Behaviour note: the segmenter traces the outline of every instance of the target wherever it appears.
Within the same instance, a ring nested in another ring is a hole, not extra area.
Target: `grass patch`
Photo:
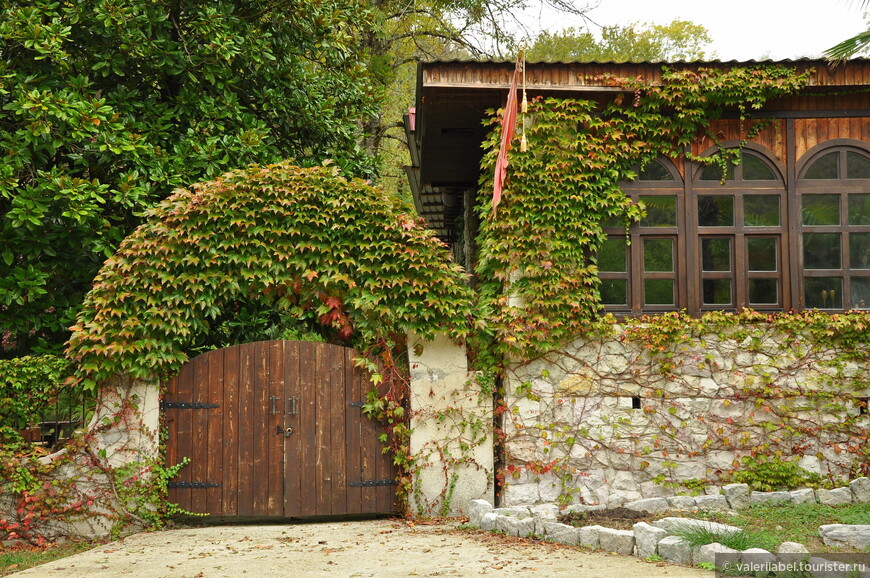
[[[41,546],[34,546],[23,544],[7,548],[0,545],[0,576],[4,576],[88,550],[100,542],[78,541],[73,541],[61,545]]]
[[[746,509],[734,512],[712,511],[673,511],[656,514],[641,513],[623,508],[572,513],[560,517],[559,521],[568,525],[581,526],[596,524],[615,529],[631,529],[634,524],[641,521],[651,523],[658,519],[670,516],[712,521],[741,528],[750,540],[752,546],[774,551],[784,540],[804,544],[812,552],[835,552],[844,550],[824,545],[818,534],[818,527],[825,524],[851,524],[870,525],[870,503],[841,506],[829,506],[818,504],[758,504]],[[724,542],[718,537],[706,543],[718,542],[736,549],[744,549]]]
[[[686,526],[674,530],[673,534],[679,537],[685,542],[694,547],[717,543],[738,550],[745,550],[751,548],[762,548],[768,550],[775,549],[779,543],[775,537],[764,532],[749,532],[742,530],[737,532],[715,531],[708,528],[697,526]]]
[[[870,524],[870,503],[842,506],[829,506],[818,504],[758,504],[744,510],[738,510],[736,515],[720,512],[702,512],[692,513],[688,517],[713,521],[740,527],[746,532],[763,541],[772,538],[775,543],[773,547],[784,541],[800,542],[813,552],[835,551],[831,547],[825,546],[818,535],[818,527],[825,524]]]

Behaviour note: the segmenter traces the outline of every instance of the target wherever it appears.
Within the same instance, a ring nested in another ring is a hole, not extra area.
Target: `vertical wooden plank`
[[[189,409],[184,411],[190,414],[192,423],[191,474],[191,480],[195,482],[208,482],[208,457],[207,434],[210,409]],[[210,351],[193,359],[190,363],[192,374],[192,389],[191,402],[206,402],[208,397],[208,365],[212,356]],[[207,509],[206,492],[201,488],[193,488],[191,492],[191,506],[190,511],[196,513],[208,513]]]
[[[373,421],[368,419],[360,412],[357,417],[359,436],[358,444],[361,460],[361,481],[377,479],[377,468],[376,461],[379,457],[380,449],[380,444],[372,428]],[[376,488],[372,487],[362,487],[361,509],[365,513],[377,513],[378,509]],[[364,400],[372,386],[364,370],[356,369],[354,377],[355,384],[360,399]]]
[[[254,366],[253,351],[249,344],[240,345],[239,398],[239,418],[238,422],[239,440],[239,449],[238,458],[239,468],[238,491],[238,516],[249,516],[253,514],[253,485],[255,481],[253,435],[253,421],[254,417],[252,401],[252,395],[254,376]]]
[[[252,356],[252,400],[250,430],[253,451],[252,462],[253,473],[251,482],[252,502],[252,513],[256,516],[268,516],[269,486],[269,454],[265,429],[265,425],[268,421],[269,401],[269,388],[267,380],[268,355],[269,353],[268,342],[263,341],[249,344]]]
[[[371,433],[369,437],[373,440],[376,454],[376,464],[377,466],[375,480],[393,480],[395,476],[391,466],[393,454],[390,452],[383,453],[383,445],[378,439],[381,433],[385,429],[383,425],[375,421],[367,420],[371,428]],[[389,513],[393,511],[392,505],[394,501],[395,491],[395,486],[391,485],[381,485],[376,487],[378,513]],[[381,394],[385,393],[381,390]]]
[[[315,377],[317,361],[315,343],[299,343],[299,413],[298,420],[300,427],[298,432],[293,436],[297,444],[299,458],[297,466],[302,480],[300,495],[300,515],[313,515],[317,513],[317,498],[319,485],[317,481],[317,445],[319,441],[316,429],[319,420],[317,402],[317,385]],[[295,464],[287,464],[292,468]]]
[[[182,468],[175,480],[181,482],[194,482],[192,470],[193,451],[192,440],[192,411],[181,409],[169,409],[174,415],[177,421],[177,441],[178,461],[180,462],[186,458],[190,459],[191,463]],[[175,397],[168,400],[178,402],[192,402],[193,388],[193,373],[191,365],[186,364],[176,378],[178,386]],[[177,488],[174,495],[174,500],[182,509],[192,510],[191,495],[191,489]]]
[[[346,453],[347,449],[346,440],[346,418],[348,411],[348,404],[345,399],[344,376],[345,354],[346,348],[332,345],[328,347],[329,371],[329,396],[331,408],[330,425],[330,444],[329,448],[330,480],[332,485],[331,496],[331,511],[333,515],[347,513],[347,490]]]
[[[266,512],[268,516],[281,516],[284,512],[284,481],[283,477],[284,463],[284,437],[276,432],[276,425],[283,426],[284,403],[285,399],[284,390],[284,348],[285,342],[279,341],[268,342],[267,390],[268,400],[267,414],[263,422],[264,430],[262,434],[266,443],[268,456],[268,496]]]
[[[209,410],[209,417],[207,435],[207,448],[208,460],[206,481],[215,483],[222,484],[222,473],[224,465],[223,439],[224,398],[224,349],[219,349],[210,353],[208,365],[208,397],[203,401],[220,406]],[[205,489],[206,497],[206,510],[213,515],[223,515],[222,488],[218,487]]]
[[[172,466],[177,464],[179,460],[178,453],[178,417],[176,411],[163,408],[163,415],[165,426],[167,431],[166,452],[166,462],[167,466]],[[178,387],[178,379],[176,375],[163,384],[165,392],[164,401],[173,401],[176,399]],[[173,502],[177,503],[178,499],[178,490],[171,487],[168,491],[168,499]]]
[[[303,485],[301,464],[303,458],[301,449],[304,444],[306,437],[300,421],[300,414],[306,414],[307,408],[301,408],[300,379],[300,355],[298,342],[285,342],[283,349],[284,386],[282,400],[282,414],[277,421],[283,427],[294,427],[294,434],[289,438],[283,439],[284,457],[285,461],[283,470],[284,480],[284,510],[283,515],[287,517],[303,515],[302,500],[302,489]]]
[[[365,419],[362,414],[362,408],[352,404],[362,403],[366,400],[360,393],[354,370],[353,359],[356,354],[353,349],[345,348],[345,355],[343,377],[345,408],[345,441],[346,455],[345,478],[347,483],[360,481],[363,479],[361,475],[360,426],[360,420]],[[350,487],[346,485],[346,511],[350,514],[362,513],[362,487]]]
[[[313,481],[317,491],[316,504],[316,515],[331,515],[331,499],[332,485],[330,475],[331,470],[328,463],[330,458],[329,451],[331,443],[331,431],[330,424],[331,412],[329,382],[329,361],[327,348],[322,345],[316,348],[316,390],[315,395],[317,410],[317,417],[315,425],[315,477]]]
[[[238,495],[240,468],[239,463],[239,387],[240,359],[240,346],[235,346],[224,350],[224,410],[222,451],[224,468],[222,474],[221,488],[222,492],[222,509],[225,516],[238,516]]]

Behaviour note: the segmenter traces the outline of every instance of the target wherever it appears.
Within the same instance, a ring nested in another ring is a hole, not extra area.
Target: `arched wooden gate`
[[[225,517],[276,516],[305,516],[396,512],[395,469],[378,438],[383,430],[361,413],[362,404],[371,386],[361,370],[353,367],[354,349],[321,343],[272,341],[245,344],[205,353],[193,359],[166,384],[167,394],[162,404],[168,428],[167,465],[176,464],[186,457],[191,460],[170,483],[169,499],[188,511]]]

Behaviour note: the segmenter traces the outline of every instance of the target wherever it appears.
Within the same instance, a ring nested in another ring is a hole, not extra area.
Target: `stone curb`
[[[484,530],[499,530],[510,536],[525,537],[535,534],[545,540],[576,546],[581,546],[645,558],[655,554],[674,564],[689,565],[711,561],[716,552],[741,553],[718,544],[692,548],[674,532],[686,527],[703,527],[710,531],[727,533],[741,530],[735,527],[701,520],[672,517],[657,520],[652,525],[642,522],[635,524],[632,530],[619,530],[593,525],[577,528],[556,522],[558,507],[554,504],[538,504],[505,508],[495,508],[486,500],[472,500],[469,510],[469,524]],[[718,510],[739,509],[762,503],[800,503],[841,504],[870,502],[870,479],[863,477],[851,481],[849,486],[834,489],[814,491],[810,489],[780,492],[751,492],[747,484],[730,484],[723,486],[721,495],[693,498],[682,496],[671,498],[651,498],[626,503],[624,507],[648,513],[657,513],[672,509],[678,504],[688,506],[690,510]],[[870,525],[853,525],[838,524],[819,527],[819,532],[826,544],[846,545],[861,548],[870,543]],[[806,548],[798,543],[784,542],[779,549],[778,556],[799,556],[807,553]],[[756,547],[743,552],[758,557],[777,559],[776,555]],[[604,509],[603,506],[574,505],[567,508],[566,512]]]

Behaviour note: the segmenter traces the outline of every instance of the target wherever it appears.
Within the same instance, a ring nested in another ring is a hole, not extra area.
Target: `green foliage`
[[[870,524],[870,504],[855,504],[837,507],[813,503],[794,504],[789,502],[776,504],[754,504],[749,508],[730,513],[712,511],[695,513],[694,516],[739,527],[756,536],[770,536],[773,548],[783,541],[792,541],[806,545],[810,551],[819,552],[833,550],[823,544],[818,533],[819,526],[827,524]]]
[[[756,457],[746,456],[742,458],[742,465],[731,474],[731,482],[748,484],[751,490],[767,492],[781,490],[791,490],[803,487],[819,487],[824,481],[821,476],[808,471],[800,467],[795,460],[784,460],[776,456],[768,457],[759,453]]]
[[[150,529],[158,529],[164,527],[166,519],[177,514],[192,516],[204,516],[208,514],[198,514],[186,511],[168,500],[168,483],[190,460],[186,457],[179,463],[170,467],[165,467],[159,462],[153,459],[146,463],[133,462],[111,470],[112,484],[122,508],[121,516],[116,520],[113,529],[115,537],[134,520],[142,522]]]
[[[526,53],[526,57],[531,61],[579,61],[583,62],[666,61],[685,61],[706,59],[705,47],[712,42],[706,27],[687,21],[677,19],[666,25],[632,22],[623,26],[606,26],[601,29],[600,38],[587,29],[579,30],[571,27],[551,33],[545,31],[536,37]]]
[[[104,0],[97,2],[71,2],[6,0],[0,6],[0,144],[5,158],[0,168],[0,336],[3,356],[58,350],[99,267],[138,222],[141,211],[167,196],[173,188],[218,175],[235,167],[293,157],[314,165],[329,157],[350,174],[372,174],[371,161],[359,150],[360,118],[373,114],[377,95],[353,30],[368,26],[370,16],[364,5],[342,0],[291,0],[287,2],[220,0],[205,3],[186,0]]]
[[[19,545],[3,549],[0,553],[0,576],[13,572],[19,572],[26,569],[92,549],[98,542],[75,540],[61,544],[51,545],[47,547],[43,546]]]
[[[694,547],[715,543],[719,543],[727,547],[739,550],[745,550],[751,548],[761,548],[773,550],[778,543],[772,536],[743,530],[732,532],[713,530],[705,526],[686,526],[674,528],[673,535],[678,536],[684,542]]]
[[[0,417],[0,440],[17,438],[16,429],[31,424],[35,424],[47,419],[47,408],[56,401],[60,387],[72,371],[69,361],[59,356],[45,355],[41,356],[29,356],[5,360],[0,359]]]
[[[339,337],[364,348],[382,342],[389,346],[394,336],[411,330],[430,337],[438,327],[461,339],[467,332],[471,295],[460,267],[448,263],[443,244],[430,236],[406,204],[360,180],[348,181],[330,166],[305,169],[284,163],[231,172],[216,180],[181,190],[147,213],[148,221],[125,240],[117,254],[106,262],[86,300],[68,347],[68,354],[78,365],[77,376],[89,386],[117,373],[145,379],[177,370],[186,358],[184,350],[240,300],[267,304],[296,318],[328,327]]]
[[[676,157],[727,109],[736,109],[743,118],[748,110],[760,108],[767,99],[795,92],[806,83],[806,77],[781,67],[728,69],[664,70],[661,85],[649,86],[638,80],[610,78],[612,85],[624,87],[630,96],[619,94],[602,106],[590,101],[551,98],[530,103],[531,126],[525,130],[529,151],[513,148],[503,199],[494,216],[489,193],[501,132],[496,128],[487,140],[479,211],[482,218],[478,272],[483,315],[491,320],[488,349],[498,358],[529,359],[577,336],[607,330],[608,318],[601,319],[595,256],[606,236],[601,225],[611,219],[628,225],[642,217],[643,208],[635,204],[620,190],[618,182],[633,179],[633,168],[659,156]],[[724,151],[721,156],[697,160],[726,166],[735,151]],[[747,139],[764,125],[747,121]]]

